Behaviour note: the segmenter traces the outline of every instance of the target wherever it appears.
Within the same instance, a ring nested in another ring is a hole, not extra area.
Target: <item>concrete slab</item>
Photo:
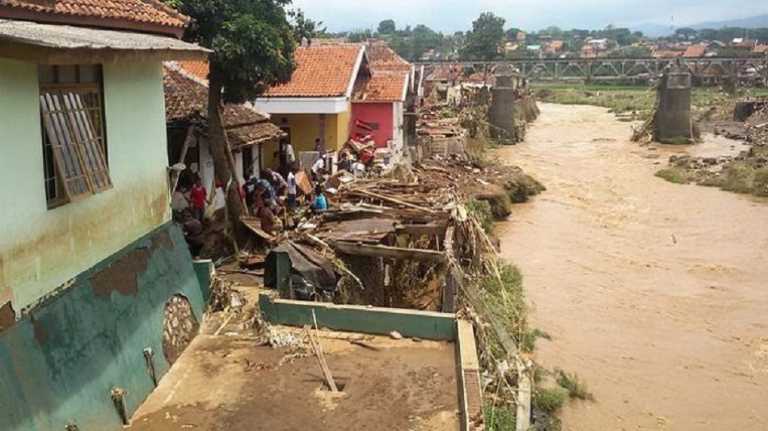
[[[337,396],[325,389],[321,370],[314,356],[303,354],[296,355],[294,350],[258,346],[251,330],[219,336],[200,335],[133,418],[131,431],[208,430],[249,431],[256,430],[286,431],[299,429],[328,430],[342,429],[438,431],[460,430],[460,413],[457,374],[456,345],[446,341],[419,341],[353,333],[322,331],[320,340],[330,368],[337,382],[344,386],[342,394]],[[280,327],[280,334],[292,334],[301,338],[302,329]],[[364,346],[352,342],[363,342]]]

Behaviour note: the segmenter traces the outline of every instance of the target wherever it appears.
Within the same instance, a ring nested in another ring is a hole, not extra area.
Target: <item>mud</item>
[[[653,175],[672,154],[680,154],[681,147],[642,147],[628,141],[632,131],[601,107],[544,105],[539,119],[530,130],[525,143],[498,151],[508,162],[519,166],[545,184],[549,190],[529,203],[517,206],[511,220],[499,226],[504,256],[519,265],[524,274],[526,290],[532,305],[532,324],[552,335],[553,341],[539,340],[537,358],[543,365],[577,372],[586,382],[597,401],[570,403],[563,412],[564,430],[768,430],[768,227],[768,200],[733,194],[710,188],[672,184]],[[712,149],[724,146],[709,142],[692,150],[712,154]]]
[[[260,346],[247,336],[198,336],[154,392],[134,416],[130,431],[168,431],[181,429],[243,431],[260,430],[289,431],[305,429],[322,430],[341,430],[348,429],[436,431],[459,430],[455,345],[448,343],[405,340],[392,340],[387,337],[366,336],[366,342],[378,349],[374,351],[353,345],[347,341],[333,338],[342,334],[322,331],[321,342],[329,365],[337,382],[343,385],[343,392],[337,396],[324,389],[323,377],[314,356],[285,357],[287,351]]]

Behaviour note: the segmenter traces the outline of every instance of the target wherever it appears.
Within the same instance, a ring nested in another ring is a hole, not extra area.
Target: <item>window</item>
[[[100,66],[77,66],[39,66],[41,121],[43,133],[44,176],[46,200],[50,208],[81,199],[112,187],[108,169],[104,114],[102,75]]]

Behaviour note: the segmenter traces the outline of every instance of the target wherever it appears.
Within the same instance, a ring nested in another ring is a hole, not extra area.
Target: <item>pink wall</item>
[[[353,137],[358,133],[363,134],[367,133],[362,129],[356,127],[356,119],[368,123],[378,123],[378,130],[375,130],[371,133],[377,147],[386,147],[388,141],[393,138],[393,103],[352,103],[352,119],[350,131],[350,136]]]

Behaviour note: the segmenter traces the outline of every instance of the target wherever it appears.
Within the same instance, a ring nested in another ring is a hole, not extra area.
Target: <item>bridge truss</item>
[[[704,81],[718,81],[724,78],[754,79],[768,86],[768,56],[737,58],[728,57],[659,59],[655,58],[582,58],[560,59],[521,59],[486,62],[468,62],[430,61],[416,63],[425,66],[429,69],[447,65],[473,68],[477,70],[485,70],[485,66],[509,65],[514,66],[522,76],[530,81],[613,81],[617,80],[626,81],[651,79],[661,74],[666,67],[679,61],[688,67],[694,78]]]

